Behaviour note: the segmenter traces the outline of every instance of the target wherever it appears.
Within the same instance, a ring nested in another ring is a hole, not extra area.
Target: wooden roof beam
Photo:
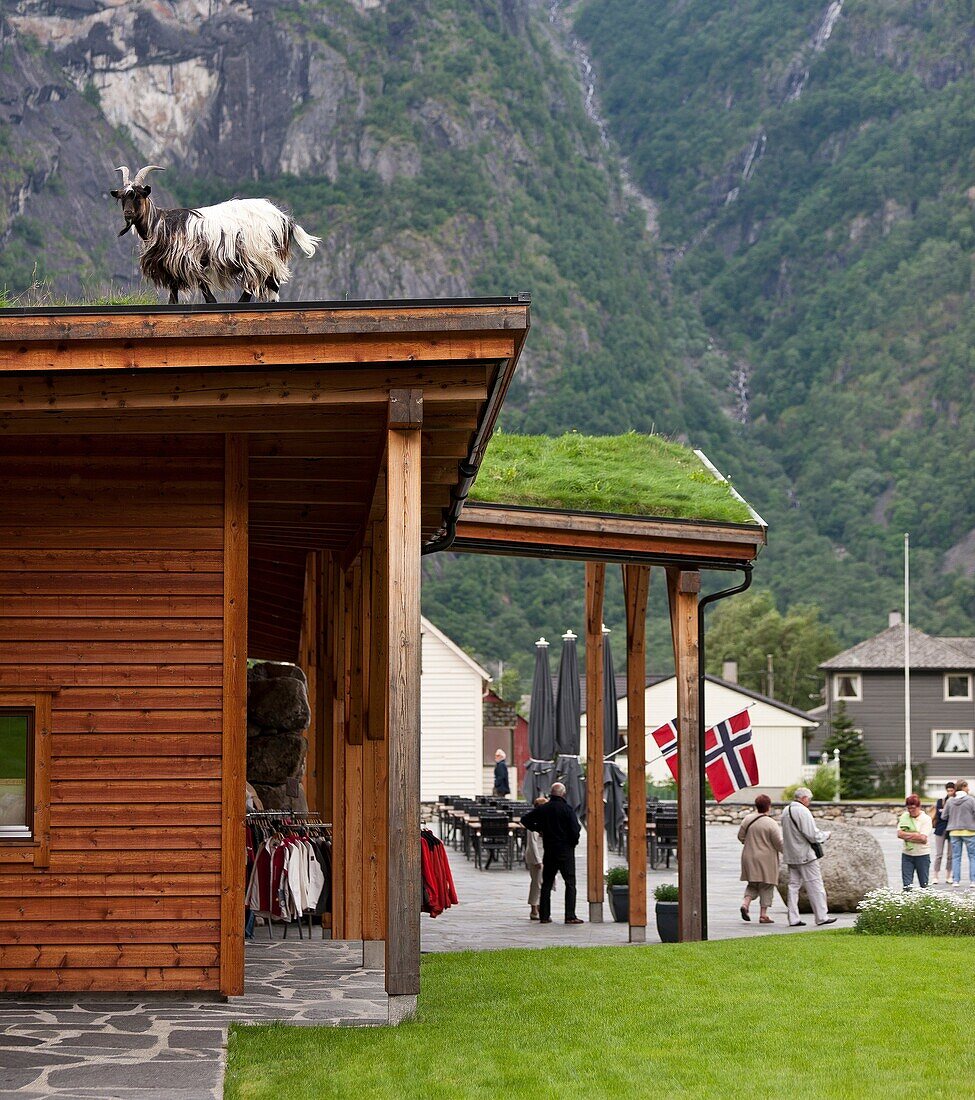
[[[130,339],[78,343],[75,337],[64,341],[51,341],[49,333],[35,342],[11,339],[6,320],[0,345],[0,372],[123,371],[155,372],[164,370],[337,366],[378,363],[403,364],[511,359],[517,347],[513,334],[415,334],[383,337],[341,336],[284,337],[250,336],[244,339],[216,335],[203,339]]]
[[[59,308],[5,311],[4,337],[10,341],[26,341],[40,334],[60,340],[115,340],[225,337],[229,332],[239,338],[267,336],[308,336],[314,338],[357,334],[387,335],[448,332],[453,334],[507,332],[522,336],[529,325],[529,306],[528,302],[468,300],[452,303],[434,300],[429,302],[405,302],[280,305],[268,308],[255,303],[249,306],[226,306],[210,310],[200,306],[166,307],[139,307]]]
[[[179,371],[125,375],[100,373],[33,376],[29,375],[0,376],[0,409],[19,413],[97,411],[131,414],[135,410],[283,408],[374,405],[381,410],[404,383],[422,388],[427,403],[485,400],[488,391],[489,371],[485,364],[466,364],[455,367],[412,368],[407,370],[290,371],[279,376],[266,371],[236,372]]]

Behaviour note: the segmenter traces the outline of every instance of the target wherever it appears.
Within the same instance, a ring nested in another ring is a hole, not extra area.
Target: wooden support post
[[[700,941],[703,937],[703,898],[704,884],[701,863],[698,857],[703,841],[701,768],[703,747],[700,742],[699,719],[701,704],[698,674],[698,602],[701,583],[700,572],[667,568],[667,580],[676,673],[679,776],[678,789],[679,929],[680,942]]]
[[[372,617],[368,711],[366,730],[367,739],[385,742],[387,735],[388,713],[387,701],[388,679],[388,664],[387,659],[388,603],[386,532],[384,522],[377,522],[374,526],[373,538]]]
[[[344,910],[345,936],[346,940],[361,940],[363,908],[362,873],[363,825],[362,680],[361,654],[362,562],[358,556],[346,572],[345,593],[345,617],[346,689],[345,706],[346,734],[341,749],[344,755],[344,826],[345,860]]]
[[[390,997],[390,1020],[399,1020],[414,1013],[419,986],[420,930],[419,768],[420,756],[420,668],[421,436],[417,415],[408,429],[389,428],[387,458],[387,568],[389,603],[387,634],[388,672],[388,763],[389,785],[388,818],[388,927],[386,945],[386,990]]]
[[[306,558],[299,651],[299,664],[306,677],[310,719],[307,735],[308,748],[302,782],[309,810],[320,811],[316,780],[319,764],[319,726],[321,719],[317,706],[318,682],[318,653],[321,637],[320,625],[318,621],[317,574],[317,553],[308,551]]]
[[[314,555],[315,581],[315,619],[316,627],[314,700],[310,699],[314,720],[314,731],[316,742],[316,769],[314,775],[315,808],[322,814],[324,820],[331,821],[331,777],[332,771],[329,711],[329,684],[326,613],[327,601],[325,590],[326,569],[324,552],[318,550]]]
[[[345,924],[345,740],[345,573],[333,554],[330,569],[330,609],[329,623],[331,638],[332,695],[331,700],[331,733],[333,774],[332,799],[333,843],[332,850],[332,934],[334,939],[347,939]]]
[[[244,878],[245,872],[244,829],[246,762],[246,705],[248,558],[248,453],[246,436],[230,434],[225,436],[223,651],[223,729],[222,733],[220,991],[224,996],[241,995],[244,990]]]
[[[647,879],[645,702],[646,694],[646,617],[650,571],[649,566],[628,564],[622,566],[627,625],[626,665],[627,689],[628,831],[629,909],[629,942],[645,942],[647,917]]]
[[[614,691],[614,686],[603,684],[603,640],[602,627],[606,566],[601,562],[586,562],[586,644],[587,782],[586,786],[587,880],[590,922],[599,923],[603,922],[604,820],[603,789],[604,723],[604,690]]]

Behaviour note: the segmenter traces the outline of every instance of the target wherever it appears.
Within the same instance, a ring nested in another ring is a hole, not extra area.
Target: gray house
[[[925,766],[928,788],[942,787],[945,779],[975,778],[975,638],[934,637],[914,628],[910,628],[911,741],[913,763]],[[828,733],[833,714],[841,700],[875,761],[882,764],[904,760],[905,726],[904,657],[904,628],[898,612],[892,612],[888,629],[819,665],[825,676],[825,705],[812,713],[823,720],[811,739],[811,749],[818,754]]]

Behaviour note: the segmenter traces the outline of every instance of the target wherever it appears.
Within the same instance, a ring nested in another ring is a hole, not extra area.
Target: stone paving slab
[[[217,1100],[222,1094],[227,1029],[231,1024],[278,1021],[307,1026],[374,1026],[387,1023],[388,1007],[382,972],[361,969],[362,944],[291,938],[275,942],[273,949],[248,946],[246,957],[246,994],[227,1002],[174,998],[114,1000],[97,999],[0,1001],[0,1098],[25,1100]]]

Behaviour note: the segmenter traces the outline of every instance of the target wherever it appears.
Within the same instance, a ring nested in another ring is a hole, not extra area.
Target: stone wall
[[[898,817],[904,808],[902,802],[845,802],[841,803],[823,802],[812,802],[809,808],[815,817],[829,823],[862,826],[889,827],[895,825]],[[754,807],[750,804],[722,804],[708,803],[706,810],[706,818],[709,823],[738,824]],[[782,802],[772,802],[772,816],[779,817],[786,804]]]

